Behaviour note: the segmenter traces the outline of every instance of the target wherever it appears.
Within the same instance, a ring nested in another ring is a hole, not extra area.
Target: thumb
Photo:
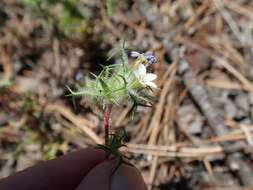
[[[111,190],[147,190],[147,187],[140,173],[135,167],[123,164],[116,170],[116,171],[113,175],[111,181]]]
[[[92,188],[94,190],[147,190],[147,188],[141,175],[139,171],[135,168],[134,167],[123,164],[121,164],[117,170],[112,174],[117,164],[115,161],[103,161],[105,162],[101,163],[91,170],[89,173],[82,181],[79,185],[76,190],[88,190]]]

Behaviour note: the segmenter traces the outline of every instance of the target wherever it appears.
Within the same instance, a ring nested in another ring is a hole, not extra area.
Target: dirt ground
[[[113,64],[116,60],[107,61],[109,50],[121,45],[124,39],[127,49],[142,52],[153,51],[159,62],[151,68],[158,76],[156,82],[160,88],[155,91],[156,100],[151,108],[140,107],[133,117],[126,117],[131,106],[125,105],[114,108],[111,121],[113,129],[124,126],[130,137],[127,147],[122,148],[122,152],[131,157],[131,161],[141,172],[150,189],[198,189],[202,190],[219,189],[253,189],[253,85],[253,0],[135,0],[117,1],[62,0],[54,1],[48,0],[0,0],[0,7],[0,177],[4,177],[42,161],[57,157],[79,148],[92,146],[103,141],[103,110],[78,97],[73,104],[72,98],[66,97],[68,91],[66,87],[76,88],[81,86],[92,77],[89,72],[98,73],[102,64]]]

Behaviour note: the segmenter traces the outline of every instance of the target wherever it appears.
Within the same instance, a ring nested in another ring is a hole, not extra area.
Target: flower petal
[[[142,64],[140,64],[137,70],[138,70],[139,75],[144,76],[146,75],[146,67]]]
[[[140,80],[139,79],[140,84],[144,87],[146,87],[146,83],[144,81]]]
[[[147,82],[145,83],[148,87],[149,86],[153,88],[157,88],[157,85],[153,82]]]
[[[130,56],[135,58],[139,56],[140,54],[140,53],[136,51],[132,51],[130,54]]]
[[[153,52],[151,51],[147,51],[147,52],[143,54],[146,56],[153,55]]]
[[[148,81],[152,81],[156,79],[157,77],[158,76],[152,73],[147,73],[145,77],[145,80]]]
[[[135,76],[138,78],[140,77],[140,75],[138,69],[137,69],[133,71]]]

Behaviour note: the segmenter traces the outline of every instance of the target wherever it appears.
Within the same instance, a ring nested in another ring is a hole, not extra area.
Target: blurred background
[[[40,162],[60,156],[78,148],[92,146],[103,141],[103,116],[102,109],[94,107],[91,103],[78,98],[73,103],[71,98],[65,96],[68,92],[66,85],[74,89],[83,85],[91,78],[90,72],[97,73],[101,70],[100,64],[113,64],[115,59],[107,60],[109,51],[113,48],[121,46],[124,39],[126,48],[141,52],[152,51],[160,61],[151,68],[158,76],[157,82],[159,89],[155,91],[156,100],[152,108],[139,108],[133,118],[127,116],[130,107],[126,105],[113,109],[112,122],[113,129],[124,126],[129,136],[128,146],[121,150],[131,158],[131,162],[140,170],[150,189],[253,189],[253,138],[253,94],[252,90],[253,72],[253,2],[249,0],[127,0],[123,1],[107,0],[0,0],[0,7],[0,177],[4,177]]]

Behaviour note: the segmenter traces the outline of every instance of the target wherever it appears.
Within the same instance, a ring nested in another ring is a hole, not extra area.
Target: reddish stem
[[[109,136],[110,122],[110,117],[112,110],[113,105],[111,104],[109,104],[105,111],[104,116],[104,122],[105,138],[105,145],[109,144],[108,143]]]

